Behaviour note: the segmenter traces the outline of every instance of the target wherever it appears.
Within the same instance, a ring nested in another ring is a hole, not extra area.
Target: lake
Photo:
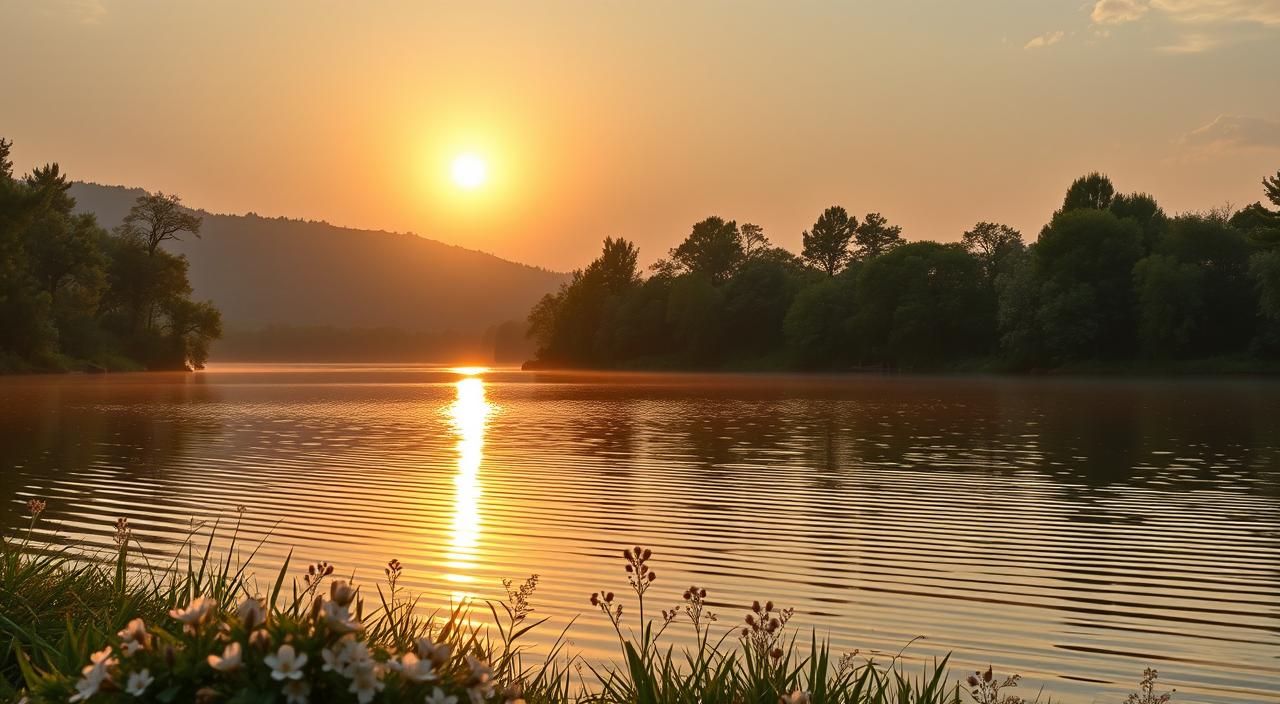
[[[381,580],[387,559],[405,564],[403,583],[435,607],[462,596],[501,597],[501,579],[542,575],[534,604],[552,623],[536,641],[546,645],[574,615],[571,650],[592,657],[615,652],[607,621],[587,603],[593,590],[626,591],[620,550],[636,543],[653,549],[658,577],[648,608],[670,608],[690,584],[706,587],[722,628],[738,625],[753,598],[797,609],[793,624],[831,638],[837,649],[898,654],[915,664],[953,650],[956,674],[994,663],[998,672],[1022,672],[1028,696],[1040,685],[1064,702],[1121,701],[1149,665],[1183,702],[1280,702],[1280,382],[1260,380],[1156,380],[941,377],[545,373],[402,366],[219,366],[200,373],[0,377],[0,515],[7,530],[22,524],[27,498],[49,499],[45,538],[111,545],[116,517],[125,516],[152,553],[172,552],[196,522],[221,521],[220,536],[240,519],[242,540],[269,536],[256,563],[265,588],[279,559],[294,549],[295,573],[322,559],[366,582]]]

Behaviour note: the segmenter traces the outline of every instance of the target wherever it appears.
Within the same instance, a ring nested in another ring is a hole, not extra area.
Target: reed
[[[291,558],[284,559],[263,593],[246,570],[262,543],[255,544],[243,561],[220,556],[214,549],[215,525],[201,542],[194,527],[176,556],[157,562],[133,538],[126,520],[117,524],[115,552],[49,546],[33,538],[44,504],[32,501],[26,534],[0,539],[0,700],[32,702],[184,702],[246,704],[260,702],[413,702],[431,704],[635,703],[640,704],[828,704],[1026,704],[1015,692],[1018,677],[997,677],[990,669],[952,680],[945,658],[912,669],[895,657],[883,661],[836,653],[812,631],[804,639],[791,628],[792,611],[756,601],[738,626],[725,628],[708,606],[706,588],[689,586],[677,608],[646,612],[646,594],[657,582],[650,551],[637,546],[621,551],[629,592],[625,599],[605,590],[592,595],[589,603],[613,624],[620,652],[613,662],[590,661],[565,652],[567,625],[550,647],[535,655],[526,644],[528,635],[545,624],[533,611],[537,574],[522,583],[505,582],[507,599],[485,603],[488,618],[476,618],[476,605],[464,603],[431,614],[400,586],[401,564],[389,561],[382,583],[358,587],[325,562],[307,566],[300,579],[291,579]],[[1132,704],[1164,704],[1170,696],[1156,691],[1156,673],[1149,669]],[[690,628],[694,636],[679,647],[663,639],[669,628]],[[224,555],[236,555],[240,538],[237,520]]]

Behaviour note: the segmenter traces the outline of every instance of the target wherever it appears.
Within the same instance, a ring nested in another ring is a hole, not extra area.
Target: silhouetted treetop
[[[878,213],[873,212],[867,214],[862,223],[857,226],[854,237],[857,247],[856,255],[860,258],[867,259],[876,257],[886,253],[905,242],[901,235],[902,227],[888,225],[886,219]]]
[[[670,252],[671,260],[682,270],[707,276],[712,281],[718,283],[727,280],[744,257],[743,243],[735,221],[727,221],[717,216],[712,216],[695,224],[687,238]]]
[[[1114,187],[1109,178],[1098,172],[1093,172],[1075,180],[1067,190],[1061,210],[1063,212],[1079,209],[1105,210],[1110,206],[1115,193]]]
[[[850,244],[858,224],[856,218],[849,215],[842,206],[831,206],[826,209],[815,222],[811,229],[803,232],[802,237],[803,247],[801,256],[806,262],[832,276],[839,272],[852,258]]]
[[[188,211],[182,207],[178,196],[156,193],[140,197],[124,220],[121,230],[122,235],[129,237],[137,237],[144,243],[149,254],[153,254],[162,242],[169,240],[180,240],[179,235],[186,232],[198,237],[203,218]]]

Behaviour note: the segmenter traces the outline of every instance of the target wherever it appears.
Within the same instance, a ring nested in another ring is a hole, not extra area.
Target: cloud
[[[1047,33],[1033,38],[1024,45],[1023,49],[1034,49],[1046,47],[1055,44],[1061,40],[1065,35],[1063,31],[1060,30]]]
[[[1179,143],[1195,152],[1217,154],[1254,149],[1280,149],[1280,120],[1268,118],[1238,115],[1220,115],[1213,121],[1182,136]]]
[[[1166,14],[1175,21],[1193,24],[1236,22],[1254,23],[1274,27],[1280,27],[1280,0],[1151,0],[1150,7]]]
[[[1184,54],[1202,53],[1222,44],[1221,38],[1203,33],[1189,33],[1180,36],[1176,43],[1159,46],[1157,50],[1165,53]]]
[[[1145,0],[1097,0],[1090,17],[1094,23],[1102,25],[1120,24],[1137,20],[1147,13],[1150,8]]]
[[[1100,25],[1117,25],[1136,21],[1152,13],[1179,23],[1204,25],[1236,22],[1251,23],[1271,27],[1280,27],[1280,0],[1096,0],[1091,15],[1093,22]]]

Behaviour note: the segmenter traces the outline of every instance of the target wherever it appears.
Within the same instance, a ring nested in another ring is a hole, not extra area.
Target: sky
[[[1280,0],[899,0],[880,2],[428,2],[0,0],[0,135],[12,140],[17,170],[55,160],[76,179],[165,191],[209,211],[316,219],[347,226],[404,231],[562,271],[582,266],[597,254],[604,236],[625,236],[640,245],[642,263],[652,262],[685,238],[693,222],[711,215],[762,225],[773,242],[798,252],[802,233],[828,205],[882,213],[911,239],[954,241],[976,221],[1006,222],[1033,239],[1074,177],[1100,169],[1123,191],[1149,191],[1171,212],[1251,203],[1261,197],[1260,179],[1280,168]],[[477,155],[486,165],[487,181],[470,191],[452,182],[450,166],[459,154]]]

